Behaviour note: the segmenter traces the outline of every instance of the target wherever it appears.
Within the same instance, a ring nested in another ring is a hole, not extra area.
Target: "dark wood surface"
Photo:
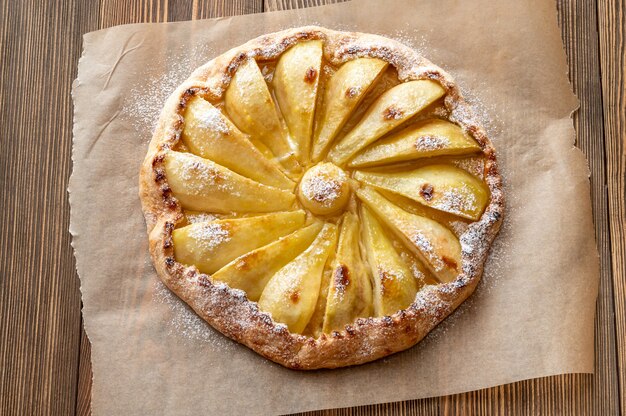
[[[81,326],[79,287],[69,236],[69,208],[66,190],[71,168],[72,106],[70,92],[80,54],[83,33],[124,23],[176,21],[296,8],[336,2],[323,0],[0,0],[0,171],[2,224],[0,228],[0,415],[86,415],[90,413],[91,370],[89,342]],[[500,414],[531,415],[590,414],[605,415],[626,414],[626,94],[625,83],[626,52],[625,9],[623,0],[556,0],[572,85],[582,104],[574,118],[578,145],[589,159],[595,226],[601,264],[601,280],[596,323],[596,373],[592,375],[567,375],[531,380],[458,395],[397,403],[309,413],[319,415],[431,415]]]

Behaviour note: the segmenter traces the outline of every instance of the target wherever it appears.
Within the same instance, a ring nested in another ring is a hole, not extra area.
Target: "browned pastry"
[[[311,26],[265,35],[229,51],[200,67],[168,98],[140,173],[140,194],[149,234],[150,250],[157,273],[166,285],[217,330],[279,364],[296,369],[337,368],[371,361],[414,346],[476,289],[491,243],[499,229],[503,212],[503,194],[494,149],[449,75],[401,43],[376,35],[335,31]]]

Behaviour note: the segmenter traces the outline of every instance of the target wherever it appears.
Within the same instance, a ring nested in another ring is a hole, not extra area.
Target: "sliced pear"
[[[333,271],[331,267],[325,267],[322,277],[318,299],[312,316],[303,333],[305,335],[311,336],[314,338],[318,338],[322,335],[323,324],[325,315],[328,291],[330,281]],[[326,264],[329,265],[333,259],[332,253],[328,259]]]
[[[465,218],[473,220],[478,220],[489,201],[489,190],[486,184],[464,170],[451,165],[440,164],[425,166],[408,172],[379,173],[356,171],[354,177],[358,180],[381,189],[387,190],[407,197],[429,207]]]
[[[188,103],[184,115],[184,127],[182,133],[182,139],[192,153],[215,162],[232,170],[244,176],[266,185],[292,190],[295,184],[282,173],[277,163],[267,159],[230,121],[221,111],[202,98],[195,95]]]
[[[418,259],[413,250],[411,250],[403,240],[393,233],[386,233],[387,237],[390,241],[402,260],[409,268],[413,276],[418,282],[418,287],[420,288],[425,285],[437,285],[439,282],[427,266],[423,262]],[[388,198],[385,194],[383,196],[395,204],[395,200]],[[400,204],[399,207],[404,209]]]
[[[190,150],[183,140],[179,140],[175,145],[173,148],[173,150],[181,152],[190,152]]]
[[[360,234],[359,229],[359,224],[356,214],[346,213],[343,218],[336,257],[332,264],[332,273],[329,284],[323,329],[324,333],[343,330],[345,326],[355,321],[356,318],[372,316],[372,290],[369,276],[361,258],[359,247]]]
[[[439,83],[429,80],[416,80],[400,84],[383,93],[368,109],[359,123],[330,151],[329,156],[332,162],[338,165],[343,165],[355,154],[393,129],[397,127],[434,102],[445,94],[445,90]]]
[[[382,190],[379,188],[381,195],[400,208],[408,212],[434,220],[445,226],[453,232],[459,238],[473,221],[465,218],[442,211],[434,209],[401,195],[388,191]]]
[[[425,285],[437,285],[439,282],[434,276],[428,268],[420,261],[416,257],[413,253],[408,251],[403,243],[399,243],[401,244],[400,248],[396,247],[399,253],[401,258],[404,262],[409,268],[413,276],[418,282],[418,287],[421,287]]]
[[[477,156],[454,159],[449,162],[475,176],[481,180],[485,181],[485,160],[486,159],[479,155]]]
[[[364,229],[364,238],[368,261],[374,281],[373,302],[375,316],[389,316],[400,310],[405,309],[415,300],[415,296],[419,288],[418,282],[407,265],[396,251],[391,241],[387,238],[381,225],[375,217],[371,214],[367,208],[362,207],[361,213]]]
[[[452,282],[461,271],[461,248],[458,240],[451,231],[436,221],[407,212],[394,205],[371,188],[365,187],[357,190],[357,195],[367,206],[373,212],[403,240],[441,282]]]
[[[358,58],[344,63],[333,75],[327,83],[324,96],[323,104],[320,110],[321,114],[316,126],[312,157],[315,162],[320,161],[328,147],[344,125],[355,108],[361,103],[363,99],[384,72],[388,65],[385,61],[373,58]]]
[[[287,168],[291,170],[297,170],[297,163],[293,157],[294,151],[288,140],[288,136],[279,117],[278,113],[265,80],[254,58],[249,58],[238,67],[225,93],[225,108],[228,114],[238,128],[242,131],[257,139],[271,150],[274,156]]]
[[[201,272],[211,274],[236,258],[271,242],[298,229],[305,223],[305,211],[290,211],[245,218],[227,219],[216,220],[202,223],[196,223],[174,230],[172,234],[175,258],[178,262],[189,265],[195,265]]]
[[[359,167],[372,166],[429,157],[445,155],[462,155],[474,153],[480,151],[480,147],[476,141],[455,124],[444,120],[436,119],[428,119],[406,128],[401,131],[381,140],[365,150],[354,158],[348,165],[352,167]]]
[[[247,253],[235,259],[212,275],[212,280],[223,282],[234,288],[240,289],[246,292],[248,298],[253,301],[257,301],[269,279],[279,270],[301,253],[311,244],[320,231],[323,225],[320,221],[311,225],[296,231],[269,244]]]
[[[247,213],[231,212],[226,214],[218,213],[213,213],[197,211],[189,210],[185,209],[184,212],[187,221],[185,225],[193,223],[206,222],[221,219],[246,218],[254,216],[265,215],[261,213]]]
[[[232,211],[245,212],[267,212],[290,209],[295,201],[295,195],[288,191],[264,185],[242,176],[218,164],[190,153],[184,153],[169,151],[165,159],[165,169],[169,185],[175,197],[179,200],[183,207],[191,210],[221,213],[228,213]]]
[[[279,270],[269,281],[262,293],[258,302],[260,309],[270,313],[275,321],[286,324],[292,333],[302,333],[306,327],[313,314],[318,299],[322,276],[327,259],[336,246],[337,227],[332,224],[326,224],[310,247],[292,261]]]
[[[296,143],[297,157],[302,161],[307,161],[309,157],[314,115],[322,61],[322,41],[318,40],[298,43],[283,53],[278,62],[273,77],[274,93],[290,133],[291,138]]]
[[[280,165],[284,168],[288,177],[294,181],[298,180],[302,171],[302,167],[299,165],[294,152],[277,157],[273,155],[275,154],[262,142],[257,138],[250,136],[248,136],[249,141],[253,144],[255,148],[261,152],[267,159],[278,161]]]

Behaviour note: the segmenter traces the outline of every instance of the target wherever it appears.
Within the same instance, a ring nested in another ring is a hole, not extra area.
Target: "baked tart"
[[[227,52],[200,67],[167,99],[140,173],[140,195],[148,229],[151,254],[157,273],[166,285],[218,331],[275,362],[294,369],[334,368],[368,362],[413,346],[463,302],[477,287],[491,243],[499,229],[503,211],[503,194],[494,148],[449,74],[399,42],[371,34],[340,32],[318,27],[303,27],[262,36]]]

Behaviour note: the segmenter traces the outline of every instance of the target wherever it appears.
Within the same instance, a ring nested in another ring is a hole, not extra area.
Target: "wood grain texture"
[[[0,209],[2,220],[0,233],[0,415],[37,415],[41,414],[70,415],[75,412],[80,336],[80,298],[69,234],[69,208],[66,189],[71,167],[72,106],[70,89],[81,47],[80,34],[89,28],[89,16],[81,15],[73,2],[45,1],[0,2],[2,68],[0,79],[0,179],[2,186]]]
[[[311,7],[325,5],[339,3],[348,0],[264,0],[264,11],[290,10],[300,8]]]
[[[580,108],[574,115],[574,123],[577,133],[577,145],[587,157],[591,174],[591,196],[597,246],[600,257],[600,284],[597,305],[595,329],[595,366],[596,370],[593,380],[593,408],[595,414],[608,415],[618,414],[619,404],[614,313],[614,300],[611,258],[611,244],[608,215],[609,194],[605,185],[606,181],[604,134],[599,53],[599,42],[582,41],[589,39],[598,39],[598,16],[595,2],[585,0],[559,1],[558,8],[561,31],[568,57],[569,75],[573,88],[580,101]]]
[[[229,16],[253,13],[262,11],[262,0],[138,0],[101,0],[98,8],[100,17],[98,27],[91,30],[102,29],[117,25],[131,23],[148,23],[169,22]]]
[[[91,415],[91,390],[93,377],[91,365],[91,345],[83,327],[81,324],[80,356],[76,405],[76,415]]]
[[[443,397],[349,408],[300,413],[301,416],[357,416],[372,415],[401,416],[444,415],[448,416],[481,415],[581,415],[599,414],[592,411],[590,400],[586,400],[582,397],[590,397],[592,375],[574,374],[570,375],[530,380],[458,395],[447,396]]]
[[[608,201],[608,218],[610,229],[613,281],[615,305],[615,319],[621,414],[626,414],[626,102],[626,16],[626,5],[624,1],[598,0],[600,61],[601,65],[604,126],[604,138],[606,157],[606,184],[610,197]]]
[[[0,75],[0,182],[2,189],[0,208],[4,220],[0,229],[0,415],[49,414],[53,415],[90,414],[91,365],[89,341],[81,329],[79,292],[68,230],[69,209],[65,192],[70,172],[72,107],[69,92],[80,54],[82,33],[125,23],[176,21],[330,4],[341,0],[53,0],[0,1],[0,56],[2,68]],[[591,171],[592,201],[602,270],[596,329],[596,374],[547,377],[454,396],[307,413],[307,415],[397,415],[534,414],[608,415],[626,413],[626,253],[625,148],[626,128],[624,70],[626,64],[623,2],[612,0],[558,0],[559,19],[570,65],[570,78],[582,104],[574,118],[579,146],[588,157]]]

